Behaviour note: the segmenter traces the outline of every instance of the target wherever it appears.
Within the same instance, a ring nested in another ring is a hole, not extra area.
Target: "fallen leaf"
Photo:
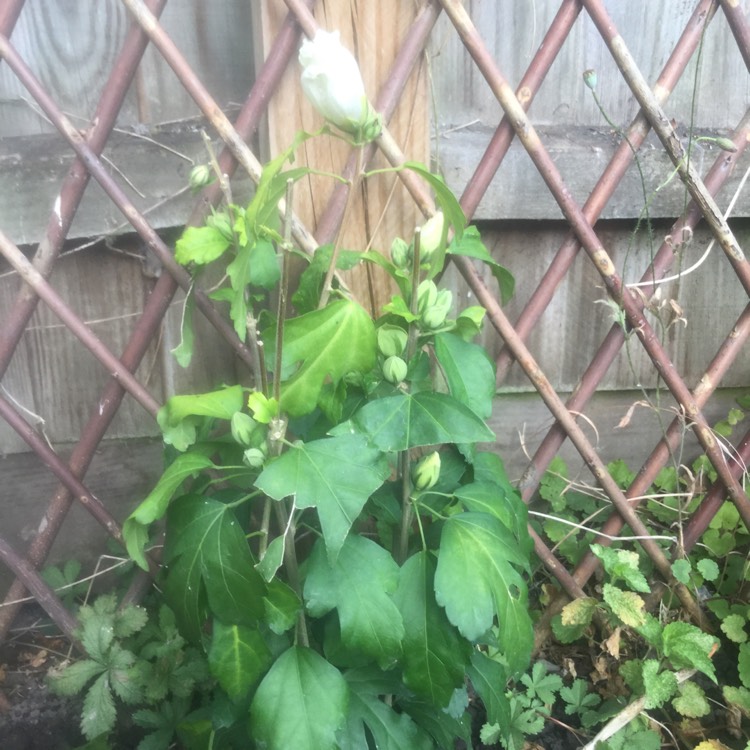
[[[604,644],[607,651],[614,659],[619,660],[620,649],[621,631],[620,627],[616,627],[611,636],[604,641]]]

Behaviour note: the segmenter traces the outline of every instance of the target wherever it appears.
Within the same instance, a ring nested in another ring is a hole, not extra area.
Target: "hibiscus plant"
[[[441,210],[407,241],[396,237],[388,253],[350,251],[320,246],[291,289],[290,258],[300,256],[289,240],[290,217],[278,217],[278,201],[308,169],[287,167],[293,148],[268,163],[249,206],[226,205],[201,227],[187,229],[177,244],[175,257],[197,276],[208,266],[222,267],[224,283],[211,294],[226,306],[237,333],[255,353],[257,365],[253,385],[231,384],[208,393],[173,396],[159,412],[168,466],[153,490],[126,521],[124,531],[130,555],[147,569],[153,541],[163,525],[165,536],[158,586],[184,640],[205,654],[214,683],[175,727],[182,743],[191,748],[263,747],[273,750],[325,750],[329,748],[453,748],[456,737],[469,742],[469,689],[483,700],[490,724],[511,725],[505,682],[528,667],[533,640],[526,585],[532,547],[525,508],[496,454],[479,446],[495,439],[486,422],[491,413],[496,382],[492,360],[475,340],[485,311],[474,306],[455,314],[451,292],[436,285],[448,256],[463,253],[488,264],[506,293],[513,280],[493,260],[442,180],[418,164],[405,164],[431,185]],[[337,75],[347,75],[347,93],[359,93],[337,37],[320,33],[300,51],[305,89],[334,124],[360,139],[373,137],[381,127],[362,91],[358,110],[332,102],[338,86],[325,83],[331,59]],[[391,277],[396,294],[375,319],[349,295],[338,275],[360,263],[372,263]],[[191,357],[190,301],[187,297],[183,340],[176,353],[185,365]]]

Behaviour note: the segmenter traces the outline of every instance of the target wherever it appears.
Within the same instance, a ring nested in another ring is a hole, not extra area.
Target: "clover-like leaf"
[[[288,496],[294,497],[296,508],[316,507],[329,555],[334,559],[342,546],[352,524],[359,514],[368,498],[385,480],[390,472],[387,463],[378,450],[369,447],[361,436],[327,438],[295,445],[266,467],[256,481],[256,486],[270,497],[280,500]]]
[[[383,669],[390,667],[401,654],[404,629],[401,613],[391,597],[397,586],[399,577],[398,567],[389,552],[373,541],[361,536],[354,535],[347,538],[334,562],[329,561],[322,543],[316,543],[308,563],[308,572],[304,587],[304,596],[308,611],[315,617],[319,617],[336,607],[338,614],[343,645],[347,648],[375,659]]]
[[[253,739],[262,747],[272,750],[332,750],[337,747],[335,733],[345,723],[349,692],[348,687],[341,673],[321,656],[311,649],[293,646],[279,656],[258,687],[250,708],[250,729]]]

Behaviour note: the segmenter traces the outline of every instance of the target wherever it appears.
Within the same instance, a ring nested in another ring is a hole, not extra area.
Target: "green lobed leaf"
[[[90,659],[85,659],[71,664],[59,671],[51,671],[48,676],[48,681],[52,690],[59,695],[72,696],[80,693],[89,681],[106,670],[106,666],[97,661]]]
[[[528,560],[511,534],[498,519],[483,513],[466,512],[452,516],[444,523],[435,578],[435,592],[438,603],[445,608],[449,619],[467,639],[475,641],[493,625],[493,616],[497,615],[499,626],[499,643],[513,672],[523,670],[528,663],[533,642],[532,626],[528,611],[526,583],[513,566],[528,567]]]
[[[334,558],[342,546],[352,524],[359,515],[367,499],[389,476],[389,468],[385,459],[378,450],[368,447],[364,439],[357,436],[327,438],[294,445],[277,459],[269,463],[256,480],[256,486],[270,497],[280,500],[288,496],[294,497],[296,508],[317,507],[328,554]]]
[[[699,560],[696,566],[699,572],[705,580],[714,581],[719,577],[720,571],[717,563],[713,560],[706,558]]]
[[[652,590],[645,577],[639,569],[639,558],[638,553],[634,551],[604,547],[598,543],[590,545],[591,550],[602,562],[605,570],[613,581],[622,580],[634,591],[648,593]]]
[[[335,734],[345,723],[349,693],[349,689],[341,673],[321,656],[311,649],[294,646],[280,655],[260,684],[251,705],[249,727],[252,738],[262,747],[273,750],[336,750]]]
[[[676,621],[665,625],[663,633],[663,644],[664,654],[676,668],[694,668],[706,674],[713,682],[717,683],[715,669],[710,657],[718,644],[718,640],[690,623]]]
[[[231,243],[219,230],[211,226],[204,226],[200,227],[188,227],[175,245],[175,260],[183,266],[193,262],[197,265],[205,265],[219,258],[229,247]]]
[[[314,311],[317,307],[322,291],[323,283],[332,259],[333,249],[333,244],[326,244],[317,248],[310,263],[300,276],[298,288],[292,297],[292,303],[299,314],[303,314]],[[340,250],[337,259],[337,270],[350,270],[361,262],[365,254],[356,251]],[[378,253],[371,253],[384,261],[388,262]]]
[[[723,686],[722,691],[725,700],[730,704],[737,707],[746,718],[750,718],[750,689],[743,687],[739,687]]]
[[[533,543],[528,531],[528,510],[516,491],[509,485],[505,486],[487,481],[475,481],[456,490],[454,494],[461,502],[467,510],[487,513],[499,519],[507,529],[512,532],[524,553],[530,557],[533,547]]]
[[[301,607],[301,602],[295,591],[278,578],[274,578],[268,585],[268,592],[264,600],[265,618],[270,630],[279,636],[294,626]]]
[[[588,682],[581,679],[575,679],[570,686],[562,686],[560,689],[560,696],[566,704],[565,711],[566,715],[581,714],[598,706],[601,701],[600,696],[595,693],[588,692]]]
[[[679,694],[672,702],[673,707],[683,716],[690,718],[700,718],[709,714],[711,709],[703,689],[698,685],[690,680],[680,685],[678,689]]]
[[[167,521],[167,539],[165,549],[167,569],[164,591],[167,602],[173,609],[183,635],[193,641],[199,640],[206,614],[206,602],[217,617],[227,623],[254,625],[263,613],[263,598],[266,592],[265,584],[256,570],[244,533],[229,506],[210,498],[190,495],[182,498],[170,508]]]
[[[254,684],[270,666],[272,659],[271,654],[262,637],[258,631],[241,625],[226,625],[218,620],[214,620],[210,646],[208,652],[208,660],[211,673],[232,700],[239,701],[247,695]]]
[[[541,660],[534,663],[530,673],[522,675],[521,682],[527,687],[526,696],[532,700],[537,699],[548,706],[554,703],[556,699],[556,694],[563,685],[562,678],[558,675],[548,673],[545,665]]]
[[[112,693],[109,686],[107,673],[100,675],[89,689],[84,700],[81,718],[81,728],[85,737],[90,740],[113,729],[116,717],[116,712]]]
[[[337,736],[337,746],[339,750],[359,750],[368,746],[364,728],[365,724],[374,739],[377,748],[384,750],[432,750],[434,746],[430,738],[418,727],[407,713],[398,713],[359,682],[349,683],[350,689],[349,704],[346,725]]]
[[[664,670],[660,671],[660,665],[658,661],[654,659],[650,659],[643,662],[642,673],[642,677],[645,694],[645,708],[649,709],[661,706],[675,694],[678,684],[676,678],[675,673],[669,670]]]
[[[129,604],[118,611],[114,623],[114,633],[117,638],[126,638],[140,631],[146,624],[148,620],[148,614],[145,608],[140,606]]]
[[[173,426],[190,416],[203,416],[230,420],[234,414],[242,409],[244,399],[242,386],[234,385],[206,393],[187,395],[172,396],[160,410],[159,423]]]
[[[204,456],[196,453],[187,453],[177,457],[161,476],[156,486],[126,520],[123,526],[123,537],[129,554],[142,569],[149,570],[144,551],[145,545],[148,539],[147,526],[154,521],[163,517],[172,498],[185,480],[203,470],[215,467],[211,460]]]
[[[308,611],[315,617],[320,617],[332,609],[337,608],[343,645],[349,650],[366,655],[376,661],[382,669],[388,669],[401,656],[405,630],[401,614],[391,596],[395,590],[399,579],[398,567],[389,552],[373,541],[361,536],[351,536],[346,539],[335,561],[331,563],[322,543],[317,542],[309,559],[303,594]]]
[[[689,585],[690,581],[690,575],[692,568],[689,560],[685,559],[678,559],[671,564],[671,569],[675,579],[684,585]]]
[[[481,417],[486,418],[491,416],[495,391],[495,367],[484,349],[477,344],[465,341],[460,337],[452,333],[442,333],[435,336],[435,354],[446,378],[451,395]]]
[[[445,394],[422,391],[413,395],[404,393],[371,401],[361,408],[352,418],[352,423],[377,447],[386,452],[402,451],[415,447],[448,443],[471,443],[494,440],[494,435],[481,418],[460,402]]]
[[[404,682],[414,693],[426,699],[435,707],[443,708],[447,706],[454,690],[462,684],[471,651],[470,645],[462,638],[446,618],[444,610],[439,607],[435,599],[434,590],[435,564],[432,557],[423,551],[411,556],[401,568],[398,587],[394,599],[403,619],[405,631],[403,665]]]
[[[312,412],[316,406],[325,381],[330,380],[335,385],[346,375],[352,372],[366,373],[374,366],[376,358],[376,335],[373,321],[367,312],[352,300],[340,299],[323,308],[286,321],[283,340],[281,409],[292,416],[301,416]],[[275,328],[265,332],[263,337],[268,350],[267,361],[273,361],[275,349]]]
[[[612,610],[615,615],[627,626],[636,628],[644,624],[646,620],[644,608],[645,604],[642,598],[635,593],[624,591],[610,584],[604,584],[603,589],[603,598]]]
[[[745,643],[749,639],[745,630],[746,618],[738,614],[731,614],[724,618],[721,624],[721,629],[730,640],[736,643]]]

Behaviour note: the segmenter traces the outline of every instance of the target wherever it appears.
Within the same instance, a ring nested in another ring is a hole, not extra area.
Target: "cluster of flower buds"
[[[444,241],[445,219],[442,211],[437,211],[420,229],[420,266],[424,267],[429,265],[433,257]],[[399,269],[409,270],[413,262],[414,246],[407,244],[402,238],[397,238],[392,242],[390,253],[392,262]]]
[[[412,470],[412,480],[414,487],[417,491],[424,491],[430,489],[435,486],[440,476],[441,464],[440,455],[438,451],[434,451],[419,460]]]
[[[359,142],[369,142],[378,136],[382,129],[381,118],[372,108],[368,100],[359,67],[353,55],[341,44],[339,31],[329,32],[319,28],[312,39],[304,40],[299,52],[299,61],[302,66],[301,85],[306,96],[321,115],[340,129],[356,137]]]
[[[453,303],[452,292],[446,289],[438,290],[433,280],[425,280],[418,286],[418,309],[421,325],[428,330],[436,330],[444,324]]]
[[[402,382],[406,377],[408,369],[407,363],[402,357],[407,344],[408,334],[404,329],[398,326],[386,324],[380,327],[377,335],[378,347],[384,359],[382,366],[383,376],[387,381],[396,385]]]
[[[263,466],[268,456],[267,427],[261,424],[244,412],[236,412],[232,417],[230,424],[232,437],[238,444],[246,448],[243,455],[244,463],[252,468],[259,468]]]

